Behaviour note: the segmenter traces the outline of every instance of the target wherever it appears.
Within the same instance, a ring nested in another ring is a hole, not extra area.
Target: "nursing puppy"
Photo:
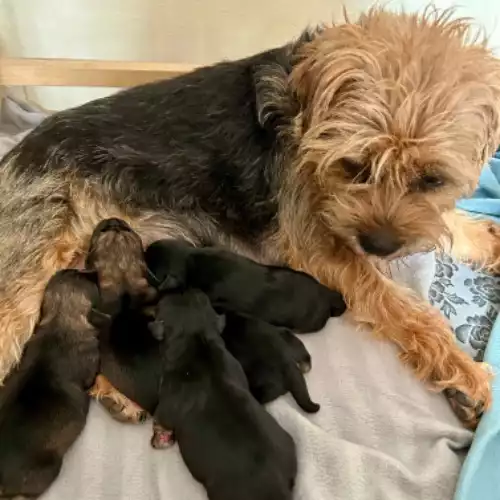
[[[115,419],[122,421],[138,422],[146,419],[147,413],[153,411],[157,403],[160,373],[155,372],[154,367],[159,367],[159,355],[158,344],[148,332],[147,327],[152,318],[147,316],[145,309],[154,302],[157,296],[156,290],[148,284],[148,274],[141,239],[126,222],[120,219],[112,218],[100,222],[93,232],[86,261],[87,268],[95,271],[98,277],[100,300],[92,310],[91,321],[100,330],[100,350],[101,362],[100,373],[90,394],[104,405]]]
[[[188,286],[200,289],[207,294],[215,308],[225,311],[231,311],[259,318],[274,325],[286,327],[301,332],[313,332],[321,329],[330,317],[341,315],[347,307],[340,293],[326,288],[309,275],[284,267],[262,265],[234,253],[218,248],[209,247],[196,248],[183,241],[170,239],[158,241],[150,245],[146,251],[146,262],[151,272],[155,277],[161,291]]]
[[[226,314],[226,324],[222,337],[228,350],[240,363],[247,377],[251,393],[262,404],[270,402],[290,391],[299,406],[305,411],[311,413],[317,412],[320,408],[318,404],[311,401],[302,370],[309,371],[311,367],[311,358],[304,345],[288,329],[276,327],[260,320],[233,314]]]
[[[92,235],[86,260],[86,269],[97,271],[100,294],[100,303],[99,310],[112,316],[125,307],[138,308],[153,302],[157,295],[156,291],[148,282],[148,272],[144,257],[144,253],[140,237],[125,221],[115,218],[110,218],[101,221],[95,228]]]
[[[160,344],[150,333],[148,325],[153,319],[141,310],[125,309],[116,314],[109,322],[109,326],[100,329],[100,354],[101,358],[100,373],[98,384],[106,386],[106,381],[120,393],[115,395],[120,401],[107,407],[118,420],[127,421],[131,419],[135,421],[144,421],[148,416],[153,414],[158,403],[161,374],[161,359]],[[132,401],[132,406],[123,396]]]
[[[226,349],[221,336],[222,324],[212,307],[207,296],[199,291],[189,290],[164,296],[158,305],[154,330],[156,335],[164,336],[163,359],[163,378],[159,404],[155,413],[155,420],[165,428],[172,429],[184,460],[193,476],[205,486],[210,500],[291,500],[297,468],[295,445],[292,439],[250,394],[246,377],[239,363]]]
[[[32,338],[27,344],[20,365],[6,378],[4,387],[0,387],[0,498],[36,498],[44,492],[58,476],[64,455],[75,441],[84,427],[89,406],[87,391],[93,383],[98,371],[99,357],[97,333],[86,317],[97,297],[97,288],[93,277],[87,273],[71,270],[64,270],[55,274],[47,285],[42,304],[40,320]]]

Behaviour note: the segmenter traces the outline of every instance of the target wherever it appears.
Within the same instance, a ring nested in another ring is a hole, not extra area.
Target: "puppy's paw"
[[[156,449],[167,449],[175,444],[175,439],[173,431],[167,430],[155,421],[153,424],[153,435],[151,439],[151,446]]]
[[[90,396],[97,400],[109,413],[114,419],[120,422],[137,424],[146,421],[148,417],[148,413],[135,403],[122,394],[102,375],[98,375],[94,385],[89,392]]]

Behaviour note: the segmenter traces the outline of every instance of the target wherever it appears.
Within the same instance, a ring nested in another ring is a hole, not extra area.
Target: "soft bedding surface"
[[[321,412],[314,416],[302,414],[288,395],[269,405],[269,410],[293,436],[298,446],[299,460],[299,474],[296,492],[296,500],[376,500],[380,499],[411,500],[452,500],[462,464],[473,435],[461,427],[443,396],[429,392],[398,360],[396,349],[390,344],[374,340],[368,332],[356,329],[346,316],[340,319],[332,319],[321,332],[302,337],[312,354],[313,368],[308,377],[311,394],[322,406]],[[70,498],[81,500],[205,500],[204,490],[190,477],[176,447],[165,451],[157,451],[150,448],[151,423],[135,426],[116,423],[98,406],[93,403],[85,431],[68,455],[59,479],[42,499],[47,500],[66,500]],[[426,296],[434,277],[435,259],[433,254],[415,256],[394,268],[394,277]],[[2,103],[3,132],[0,136],[0,147],[4,153],[19,139],[12,135],[34,125],[41,117],[7,100]]]

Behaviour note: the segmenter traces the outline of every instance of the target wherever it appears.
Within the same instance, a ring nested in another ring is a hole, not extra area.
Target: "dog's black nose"
[[[382,257],[389,256],[401,248],[403,242],[392,229],[382,227],[359,235],[358,240],[361,247],[366,253]]]

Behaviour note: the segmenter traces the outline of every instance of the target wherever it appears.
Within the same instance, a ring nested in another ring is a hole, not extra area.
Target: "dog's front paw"
[[[475,376],[470,378],[470,371],[464,384],[458,384],[451,388],[447,388],[444,392],[452,408],[457,416],[464,424],[467,428],[474,430],[477,426],[483,413],[491,405],[491,389],[490,382],[491,374],[489,369],[483,364],[477,363],[477,369],[473,375]]]
[[[462,392],[454,389],[447,389],[445,394],[453,410],[457,416],[464,424],[468,428],[474,430],[477,426],[484,410],[484,404],[480,401],[475,401]]]
[[[104,396],[99,399],[100,404],[107,410],[113,419],[123,423],[130,423],[135,424],[145,422],[148,417],[148,413],[133,402],[123,396],[123,399],[110,396]]]
[[[473,268],[488,271],[494,274],[500,274],[500,225],[494,221],[488,220],[479,220],[475,223],[479,231],[478,240],[474,242],[476,248],[479,247],[477,258],[475,260],[475,252],[472,253],[471,263]]]

